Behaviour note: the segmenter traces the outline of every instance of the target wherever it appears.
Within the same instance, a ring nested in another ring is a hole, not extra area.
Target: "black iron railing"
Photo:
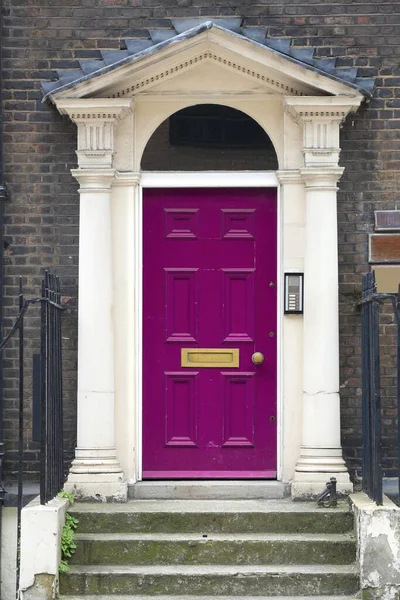
[[[18,434],[18,496],[17,519],[17,548],[16,573],[17,589],[20,575],[20,549],[21,517],[23,497],[24,451],[24,433],[25,429],[24,416],[25,403],[24,384],[24,368],[25,364],[24,349],[24,321],[25,315],[31,305],[41,304],[41,336],[40,367],[38,371],[40,375],[40,442],[41,446],[40,457],[40,503],[44,504],[56,496],[63,486],[63,437],[62,414],[62,359],[61,316],[62,310],[59,278],[46,272],[42,282],[42,296],[25,300],[21,278],[19,288],[19,314],[13,326],[0,345],[0,353],[18,332],[19,344],[19,411]]]
[[[40,496],[42,504],[55,497],[62,487],[64,482],[63,461],[63,413],[62,370],[61,303],[61,295],[59,278],[46,272],[42,285],[41,320],[41,348],[40,371],[41,407],[41,447],[40,460],[41,464],[40,483]]]
[[[380,349],[379,334],[379,323],[380,305],[387,300],[391,303],[397,327],[397,427],[398,451],[397,474],[400,474],[400,350],[400,285],[398,294],[388,294],[378,293],[375,278],[375,274],[372,270],[363,277],[362,286],[362,423],[362,440],[363,444],[362,467],[362,480],[363,490],[380,506],[383,500],[382,436],[381,429],[381,415]],[[400,478],[399,480],[399,499],[400,497]]]

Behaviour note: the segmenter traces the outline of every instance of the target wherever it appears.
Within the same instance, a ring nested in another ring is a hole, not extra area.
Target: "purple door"
[[[147,189],[144,195],[143,379],[143,478],[276,478],[276,281],[277,221],[275,189],[246,189]],[[252,358],[255,352],[264,354],[264,363],[254,365]]]

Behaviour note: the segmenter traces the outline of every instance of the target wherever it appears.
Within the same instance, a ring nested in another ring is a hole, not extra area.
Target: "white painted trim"
[[[234,101],[258,102],[261,101],[267,102],[271,100],[271,97],[279,97],[275,94],[267,93],[263,90],[259,91],[255,90],[247,92],[244,91],[239,93],[235,91],[214,92],[212,95],[212,101],[216,104],[224,104],[225,100]],[[188,94],[171,91],[159,91],[151,90],[148,92],[141,92],[138,98],[143,101],[160,103],[182,101],[187,102],[188,98]],[[196,101],[200,99],[205,99],[208,103],[210,100],[210,93],[207,89],[203,91],[196,91]]]
[[[142,187],[163,188],[180,188],[227,187],[278,187],[278,180],[275,171],[233,171],[229,172],[221,171],[199,171],[195,172],[183,171],[181,172],[143,172],[141,180]]]
[[[135,342],[136,350],[135,355],[136,359],[135,364],[135,395],[136,417],[135,455],[136,467],[135,471],[138,482],[142,480],[143,434],[143,380],[142,367],[143,331],[143,190],[141,185],[138,185],[135,196],[135,222],[134,226],[135,230],[135,298],[135,327],[136,337]]]
[[[95,115],[97,118],[109,120],[111,114],[115,119],[124,117],[132,108],[133,103],[132,98],[67,98],[56,101],[57,108],[62,115],[68,114],[72,120],[76,120],[83,121],[87,120],[89,114],[91,119]]]
[[[136,427],[135,459],[136,465],[135,471],[137,481],[141,481],[143,472],[142,463],[143,431],[142,427],[143,401],[142,356],[143,316],[143,260],[142,256],[143,244],[143,188],[165,188],[246,187],[277,187],[277,193],[277,309],[277,448],[277,481],[282,480],[283,474],[283,446],[284,442],[283,431],[283,317],[282,304],[283,293],[282,289],[283,281],[283,213],[281,206],[280,189],[276,172],[239,171],[231,172],[203,172],[142,172],[140,184],[135,202],[135,284],[136,330],[135,351],[136,359],[135,363]]]
[[[283,425],[284,421],[284,381],[283,358],[283,318],[284,316],[282,308],[283,296],[283,274],[284,264],[283,241],[284,234],[283,229],[283,216],[281,192],[281,186],[277,185],[277,263],[276,267],[277,279],[276,283],[277,289],[277,329],[276,333],[277,337],[277,396],[276,400],[277,404],[277,480],[281,481],[283,478],[284,437]]]

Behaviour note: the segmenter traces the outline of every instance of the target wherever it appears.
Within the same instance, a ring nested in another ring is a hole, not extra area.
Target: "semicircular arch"
[[[157,101],[143,102],[138,102],[136,106],[136,137],[135,168],[139,170],[148,143],[157,130],[167,119],[181,110],[203,104],[213,104],[217,106],[225,106],[241,112],[256,122],[263,130],[270,140],[275,152],[278,168],[281,168],[283,160],[283,145],[281,135],[281,107],[280,98],[268,103],[267,111],[265,101],[257,100],[222,99],[217,101],[210,98],[206,98],[194,101],[189,98],[187,99],[161,102]]]

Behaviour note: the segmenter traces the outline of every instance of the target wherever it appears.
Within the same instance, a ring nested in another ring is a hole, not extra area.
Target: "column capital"
[[[79,168],[109,168],[113,166],[114,148],[114,128],[116,123],[132,111],[133,107],[132,99],[110,98],[88,98],[84,99],[61,99],[55,102],[60,113],[68,115],[78,128],[78,147],[77,152]]]
[[[72,176],[80,183],[79,193],[85,192],[98,193],[107,192],[111,190],[111,187],[115,177],[115,169],[80,169],[72,169],[71,172]]]
[[[323,168],[307,167],[300,169],[300,173],[307,189],[314,188],[321,190],[337,191],[337,184],[341,177],[345,169],[341,167],[327,167]]]
[[[115,179],[113,183],[113,187],[118,187],[133,186],[135,187],[139,185],[141,180],[141,172],[127,172],[115,171]]]
[[[313,97],[285,97],[285,111],[303,128],[303,152],[306,167],[317,166],[326,166],[330,167],[338,165],[340,151],[339,130],[342,123],[349,113],[358,109],[361,100],[357,97]]]
[[[288,170],[280,170],[276,172],[277,179],[280,184],[295,184],[304,183],[299,169],[290,169]]]

